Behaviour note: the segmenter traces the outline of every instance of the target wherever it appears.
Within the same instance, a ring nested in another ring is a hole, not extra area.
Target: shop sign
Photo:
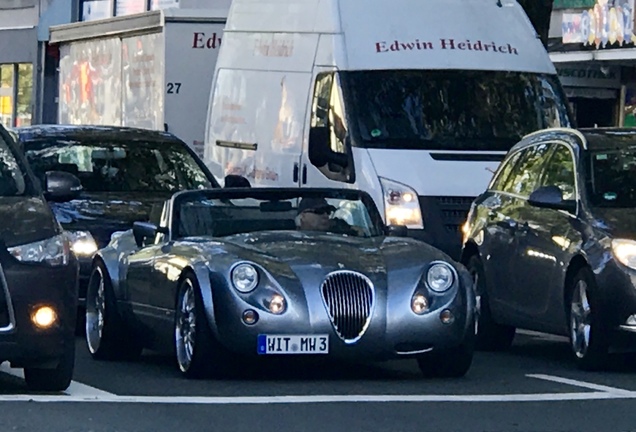
[[[606,88],[620,88],[621,84],[620,77],[620,67],[602,66],[591,64],[581,64],[571,63],[569,64],[562,64],[556,65],[558,75],[561,82],[564,87],[583,87]]]
[[[593,7],[595,4],[595,0],[554,0],[553,5],[553,10],[566,9],[576,9]]]
[[[593,8],[575,13],[564,13],[562,20],[562,43],[582,43],[586,45],[593,45],[597,48],[616,43],[620,45],[629,44],[636,42],[636,36],[634,32],[634,0],[597,0]]]

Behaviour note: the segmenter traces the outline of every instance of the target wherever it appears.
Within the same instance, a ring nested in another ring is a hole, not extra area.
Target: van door
[[[298,178],[300,186],[317,187],[353,187],[355,180],[354,162],[347,117],[344,106],[339,76],[335,68],[325,67],[316,67],[313,74],[314,78],[313,90],[310,96],[309,124],[310,128],[303,141],[303,147]]]

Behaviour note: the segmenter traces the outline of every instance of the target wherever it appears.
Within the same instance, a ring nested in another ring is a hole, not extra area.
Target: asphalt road
[[[78,363],[73,384],[64,394],[28,393],[19,371],[9,369],[5,362],[0,369],[0,431],[132,432],[195,431],[304,431],[355,432],[389,431],[570,432],[636,432],[636,356],[615,356],[609,371],[589,373],[576,370],[568,357],[568,347],[563,339],[536,334],[518,334],[512,349],[505,353],[478,353],[468,376],[456,380],[422,378],[413,360],[377,364],[353,364],[295,361],[261,363],[248,366],[237,375],[223,380],[192,381],[180,377],[171,358],[146,353],[139,362],[129,363],[98,362],[91,359],[81,338],[77,340]]]

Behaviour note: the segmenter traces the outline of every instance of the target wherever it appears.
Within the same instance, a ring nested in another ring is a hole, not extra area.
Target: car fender
[[[212,333],[218,340],[219,336],[216,321],[214,309],[212,290],[213,285],[212,280],[212,274],[210,269],[205,262],[196,262],[190,264],[190,270],[194,272],[198,282],[206,316],[209,327]]]

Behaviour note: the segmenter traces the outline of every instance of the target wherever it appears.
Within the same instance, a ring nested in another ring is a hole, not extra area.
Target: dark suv
[[[0,217],[3,221],[0,237],[0,362],[9,361],[12,367],[23,368],[27,385],[31,390],[62,391],[68,387],[73,375],[75,359],[74,329],[77,309],[78,275],[78,262],[71,252],[70,241],[55,218],[44,197],[55,202],[63,202],[75,197],[81,187],[77,179],[67,173],[51,171],[44,173],[44,194],[12,138],[4,127],[0,126]]]
[[[494,176],[487,190],[478,197],[472,205],[464,231],[463,261],[474,276],[480,307],[478,327],[478,348],[505,349],[512,343],[516,327],[569,336],[575,361],[582,370],[603,368],[610,348],[634,350],[636,346],[636,207],[636,129],[608,128],[604,129],[550,129],[528,135],[510,150]]]
[[[92,257],[97,250],[107,245],[113,233],[131,229],[134,221],[147,221],[152,218],[158,220],[163,204],[175,191],[190,189],[205,189],[219,186],[212,174],[187,144],[170,133],[126,127],[80,125],[39,125],[13,129],[19,138],[19,143],[37,177],[43,182],[48,171],[53,170],[69,172],[80,179],[83,188],[81,194],[72,201],[61,203],[51,202],[51,206],[57,218],[72,239],[72,248],[80,262],[80,278],[79,305],[85,305],[86,288],[90,274]],[[83,333],[79,327],[78,334]]]

